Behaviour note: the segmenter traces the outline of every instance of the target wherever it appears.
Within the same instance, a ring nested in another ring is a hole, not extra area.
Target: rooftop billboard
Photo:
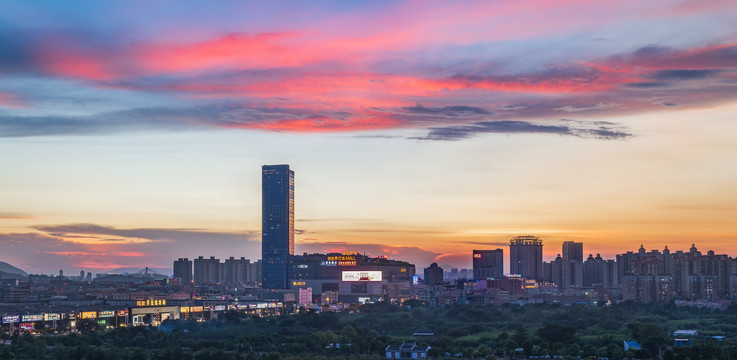
[[[369,281],[374,281],[379,282],[383,280],[382,275],[382,271],[342,271],[342,281],[346,282]]]

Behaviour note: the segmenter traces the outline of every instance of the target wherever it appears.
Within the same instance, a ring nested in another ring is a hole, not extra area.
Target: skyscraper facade
[[[542,240],[534,236],[518,236],[510,240],[510,274],[520,275],[527,279],[541,280],[543,276]]]
[[[503,249],[497,249],[495,250],[473,250],[472,260],[473,268],[473,280],[498,279],[503,278]]]
[[[263,165],[262,171],[262,288],[267,289],[285,289],[289,288],[291,276],[291,264],[294,253],[294,172],[290,170],[289,165]]]

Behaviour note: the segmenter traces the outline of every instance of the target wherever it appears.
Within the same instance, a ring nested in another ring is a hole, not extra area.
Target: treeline
[[[627,303],[607,307],[563,306],[558,304],[486,306],[457,305],[441,308],[427,307],[419,301],[410,301],[403,306],[381,303],[362,306],[358,312],[330,313],[301,312],[295,315],[265,318],[249,317],[237,312],[224,313],[218,320],[203,322],[179,320],[166,322],[159,328],[134,327],[103,331],[92,321],[81,321],[82,333],[64,336],[4,334],[3,339],[12,339],[12,345],[0,345],[0,359],[172,359],[319,360],[380,360],[387,345],[411,341],[431,346],[430,357],[440,359],[444,358],[483,359],[536,356],[559,356],[571,359],[590,357],[623,358],[660,358],[666,360],[737,359],[737,306],[723,311],[683,307],[672,304],[650,305]],[[674,348],[671,333],[679,329],[697,329],[700,333],[691,346]],[[624,340],[638,340],[643,346],[642,350],[624,352],[623,345]],[[412,337],[415,331],[434,332],[432,337]],[[714,340],[715,335],[727,337],[722,341]]]

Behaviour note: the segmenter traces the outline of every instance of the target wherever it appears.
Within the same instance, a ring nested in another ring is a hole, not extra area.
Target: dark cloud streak
[[[566,135],[586,138],[609,139],[625,139],[633,135],[626,132],[607,125],[600,125],[594,128],[574,127],[567,125],[543,125],[522,121],[493,121],[491,122],[479,122],[468,125],[451,126],[431,128],[429,133],[423,137],[413,137],[413,139],[426,140],[441,140],[445,141],[466,139],[480,134],[489,133],[502,133],[506,134],[511,133],[546,134]],[[583,124],[581,121],[576,123]]]

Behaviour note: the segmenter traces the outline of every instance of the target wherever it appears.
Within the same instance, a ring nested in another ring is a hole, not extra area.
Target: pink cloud
[[[8,93],[0,92],[0,107],[15,108],[25,108],[29,105],[24,101],[17,95]]]

